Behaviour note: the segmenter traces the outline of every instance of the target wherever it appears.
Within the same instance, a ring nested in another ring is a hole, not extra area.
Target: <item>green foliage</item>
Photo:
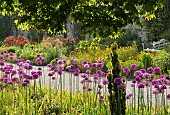
[[[170,53],[166,52],[165,50],[161,50],[161,51],[157,53],[155,59],[154,57],[153,62],[155,66],[159,66],[162,70],[164,73],[168,73],[168,71],[170,68]]]
[[[0,41],[0,47],[4,45],[4,42],[2,41]]]
[[[137,69],[140,69],[144,67],[143,63],[139,61],[132,59],[133,60],[128,60],[124,62],[119,62],[122,64],[122,68],[129,67],[130,69],[131,64],[136,64],[137,66],[136,70]]]
[[[49,32],[65,32],[64,25],[69,15],[74,22],[79,22],[81,26],[80,27],[83,33],[92,33],[95,37],[95,35],[106,36],[115,36],[121,28],[128,24],[133,22],[140,23],[139,18],[142,16],[149,19],[153,18],[154,16],[153,14],[155,10],[161,6],[159,2],[161,0],[146,0],[148,1],[138,0],[125,1],[121,0],[92,0],[88,1],[76,0],[49,0],[51,1],[42,0],[32,1],[34,0],[24,1],[12,0],[8,1],[2,0],[0,2],[1,5],[0,10],[3,15],[8,14],[12,15],[12,14],[17,12],[17,15],[21,17],[16,21],[18,26],[25,30],[32,27],[40,31],[45,30]]]
[[[122,62],[126,62],[124,61],[130,60],[135,58],[135,56],[138,52],[137,46],[134,44],[135,45],[125,47],[121,47],[117,49],[118,57],[118,59],[122,61]]]
[[[92,41],[87,40],[83,40],[81,41],[77,44],[77,45],[76,49],[80,51],[86,51],[89,46],[90,46],[91,42]]]
[[[142,52],[140,55],[140,59],[143,64],[145,69],[147,69],[147,68],[152,66],[153,57],[152,56],[150,53]]]

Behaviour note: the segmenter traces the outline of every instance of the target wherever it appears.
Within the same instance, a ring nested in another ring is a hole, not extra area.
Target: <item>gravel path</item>
[[[81,79],[80,77],[76,77],[72,76],[69,72],[63,72],[62,76],[60,76],[56,74],[55,80],[50,79],[49,75],[48,77],[48,72],[51,70],[44,66],[34,66],[33,67],[34,69],[32,70],[38,70],[39,67],[41,67],[43,70],[44,71],[42,77],[41,76],[41,81],[42,85],[49,85],[50,82],[53,84],[51,85],[57,89],[60,89],[60,83],[62,82],[63,86],[62,84],[62,89],[67,90],[72,92],[74,91],[78,91],[76,90],[82,91],[83,87],[84,86],[80,83]],[[127,81],[126,92],[128,94],[133,93],[133,87],[131,87],[132,82],[131,81]],[[148,89],[144,88],[142,93],[144,96],[144,102],[147,106],[148,101],[149,102],[151,101],[149,100],[147,100],[147,90]],[[159,105],[161,104],[161,100],[162,94],[158,94],[160,95],[157,95],[157,100]],[[155,105],[156,99],[155,100],[155,96],[156,95],[152,94],[152,101],[153,105]],[[168,87],[165,94],[166,94],[170,93],[170,88]],[[138,100],[138,96],[137,94],[138,90],[136,87],[136,101]],[[18,65],[17,67],[16,64],[13,64],[15,69],[18,69]],[[107,92],[106,89],[108,88],[103,88],[102,92]],[[149,98],[150,99],[150,93],[148,96]],[[154,87],[151,88],[154,90]],[[167,102],[168,101],[164,102],[167,103]],[[62,79],[59,78],[61,77]],[[92,83],[91,86],[93,85]],[[166,100],[166,95],[165,98]],[[101,81],[100,79],[99,81]]]

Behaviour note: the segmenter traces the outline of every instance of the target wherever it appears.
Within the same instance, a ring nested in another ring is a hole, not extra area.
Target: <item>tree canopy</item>
[[[68,17],[71,17],[72,21],[80,23],[80,29],[85,33],[96,34],[102,36],[112,36],[116,33],[123,27],[131,23],[140,23],[140,17],[144,17],[149,19],[154,17],[154,12],[157,8],[161,7],[160,0],[11,0],[5,1],[7,0],[0,0],[0,12],[4,15],[11,14],[9,15],[15,14],[19,16],[18,21],[17,19],[16,24],[24,29],[28,29],[31,27],[41,31],[56,32],[63,32],[64,28],[64,24],[65,24]]]

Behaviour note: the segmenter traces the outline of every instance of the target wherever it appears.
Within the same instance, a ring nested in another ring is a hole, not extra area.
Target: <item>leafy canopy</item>
[[[80,23],[80,29],[85,33],[90,33],[94,35],[96,34],[102,36],[112,36],[116,33],[123,27],[130,23],[140,23],[140,18],[142,17],[149,18],[147,19],[153,18],[153,14],[155,10],[161,6],[159,0],[11,0],[5,1],[7,0],[0,0],[0,12],[4,15],[8,14],[12,15],[13,14],[17,14],[20,18],[16,22],[18,26],[24,29],[28,29],[32,27],[38,30],[44,30],[50,32],[63,32],[64,28],[64,25],[69,16],[73,20],[71,21]]]

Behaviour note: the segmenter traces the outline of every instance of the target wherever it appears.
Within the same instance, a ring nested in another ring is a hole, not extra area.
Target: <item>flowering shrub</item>
[[[25,44],[29,44],[29,41],[26,37],[18,35],[16,39],[14,36],[10,36],[5,39],[4,42],[5,46],[11,46],[15,45],[23,47]]]

